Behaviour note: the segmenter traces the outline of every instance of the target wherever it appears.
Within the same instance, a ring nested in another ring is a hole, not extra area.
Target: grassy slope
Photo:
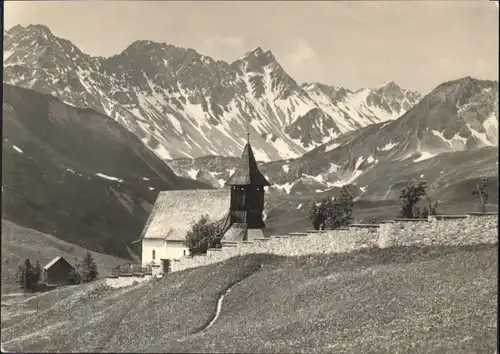
[[[380,353],[417,352],[492,353],[496,334],[496,311],[497,245],[454,248],[406,248],[366,250],[352,254],[311,256],[295,258],[260,255],[251,255],[231,259],[226,262],[172,274],[164,280],[141,284],[132,289],[110,291],[95,284],[82,286],[71,295],[35,316],[11,324],[1,330],[5,348],[21,350],[77,350],[189,352],[321,352]],[[199,332],[212,318],[219,295],[232,284],[242,279],[224,299],[221,315],[212,327],[204,332]],[[50,332],[50,336],[44,336],[43,329]]]
[[[62,256],[73,265],[82,260],[86,251],[87,250],[76,245],[70,244],[55,237],[34,230],[19,226],[6,220],[2,220],[2,294],[7,290],[16,289],[17,292],[19,287],[15,284],[16,280],[17,265],[21,263],[28,257],[33,264],[38,260],[42,266],[58,255]],[[122,259],[115,257],[94,252],[92,253],[102,277],[107,275],[110,269],[115,266],[126,261]]]

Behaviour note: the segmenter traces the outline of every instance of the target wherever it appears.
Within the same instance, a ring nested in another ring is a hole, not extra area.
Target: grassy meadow
[[[27,313],[23,319],[13,317],[2,325],[2,342],[6,350],[47,352],[51,351],[172,352],[306,352],[351,353],[491,353],[495,350],[496,334],[497,265],[498,261],[497,245],[476,245],[463,247],[403,247],[384,249],[367,249],[351,253],[297,257],[282,257],[266,255],[249,255],[230,259],[224,262],[171,274],[165,278],[122,289],[109,289],[100,281],[73,287],[65,293],[59,293],[56,300],[47,300],[38,313]],[[223,301],[220,316],[210,329],[201,331],[213,318],[219,296],[235,283]],[[11,308],[30,310],[29,302],[23,306],[10,303]]]

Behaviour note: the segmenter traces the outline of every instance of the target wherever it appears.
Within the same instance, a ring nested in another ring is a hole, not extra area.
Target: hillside
[[[6,321],[2,328],[3,347],[9,350],[42,351],[105,351],[122,352],[132,350],[154,352],[281,352],[411,353],[447,352],[460,353],[492,353],[495,347],[496,329],[496,286],[498,258],[497,244],[456,247],[367,249],[355,253],[291,258],[261,255],[252,255],[230,259],[225,262],[171,274],[165,280],[140,284],[129,289],[109,290],[97,284],[84,285],[59,301],[42,309],[38,316],[29,314],[24,320]],[[220,315],[210,328],[202,331],[213,318],[218,297],[230,286],[231,290],[223,300]]]
[[[60,256],[64,257],[67,261],[74,265],[82,261],[87,250],[80,247],[63,241],[53,236],[42,233],[35,230],[19,226],[11,222],[2,219],[2,227],[1,231],[2,237],[2,293],[6,293],[10,289],[18,289],[16,274],[18,265],[24,262],[28,257],[33,265],[39,260],[42,267],[55,257]],[[91,252],[100,273],[98,278],[103,278],[109,273],[110,269],[127,261],[119,258],[95,252]]]
[[[144,40],[135,41],[118,54],[108,58],[88,56],[68,40],[54,36],[48,27],[40,25],[17,26],[4,32],[4,82],[53,95],[75,106],[92,108],[111,117],[135,134],[164,159],[193,158],[209,155],[239,156],[245,143],[248,122],[254,141],[254,149],[257,159],[264,161],[297,157],[309,150],[343,133],[375,123],[397,118],[420,100],[420,94],[390,82],[375,88],[365,88],[357,91],[316,83],[299,84],[287,73],[273,53],[257,47],[232,63],[217,61],[192,49]]]
[[[3,84],[3,91],[2,212],[2,217],[23,226],[35,229],[88,249],[128,258],[126,246],[139,237],[159,190],[197,188],[211,188],[201,182],[180,178],[156,155],[142,144],[136,136],[111,119],[91,109],[78,108],[64,103],[56,98],[30,90]]]

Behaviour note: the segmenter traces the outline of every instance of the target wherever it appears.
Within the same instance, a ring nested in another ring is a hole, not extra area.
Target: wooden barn
[[[75,270],[73,266],[62,257],[61,256],[57,256],[44,266],[43,271],[43,281],[50,284],[63,285],[70,284],[69,277],[70,271]]]

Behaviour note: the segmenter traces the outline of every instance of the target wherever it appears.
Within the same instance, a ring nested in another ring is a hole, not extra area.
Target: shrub
[[[333,229],[347,225],[352,221],[353,204],[354,204],[351,185],[347,185],[342,187],[339,198],[337,199],[333,198],[330,200],[323,198],[319,203],[312,201],[309,212],[309,219],[316,230],[328,228]]]
[[[88,250],[85,255],[82,263],[79,270],[80,276],[83,281],[90,281],[94,280],[97,276],[98,275],[98,271],[96,263],[95,263],[91,254]]]
[[[478,208],[480,212],[485,213],[486,213],[486,205],[488,201],[489,196],[486,189],[487,188],[488,178],[482,178],[477,182],[476,183],[476,187],[473,189],[472,194],[479,202]]]
[[[406,185],[401,191],[399,198],[399,202],[401,206],[400,212],[400,216],[404,218],[414,218],[420,216],[420,210],[417,206],[417,204],[426,193],[428,187],[427,182],[424,181],[420,182],[411,182]]]
[[[212,248],[216,247],[220,244],[222,228],[222,222],[210,222],[208,215],[204,215],[192,226],[191,230],[187,232],[186,239],[186,243],[188,248],[191,255],[201,254],[205,254],[207,252],[208,248]]]

